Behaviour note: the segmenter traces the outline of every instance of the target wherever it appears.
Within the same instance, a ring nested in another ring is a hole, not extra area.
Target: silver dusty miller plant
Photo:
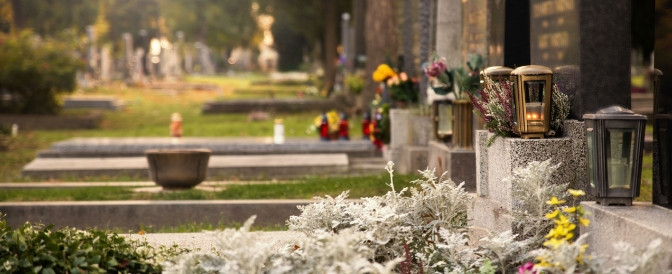
[[[300,207],[302,215],[289,217],[288,224],[291,231],[304,232],[305,236],[281,243],[261,241],[258,234],[248,232],[254,218],[249,219],[241,229],[229,229],[211,234],[217,239],[218,247],[215,252],[206,253],[202,252],[183,255],[164,264],[165,273],[397,273],[515,273],[525,263],[529,264],[539,257],[552,265],[536,265],[534,270],[554,273],[654,273],[664,255],[659,249],[660,241],[654,241],[646,250],[636,250],[624,244],[615,245],[622,254],[611,259],[594,255],[578,256],[585,251],[585,234],[573,242],[566,242],[553,249],[540,247],[545,235],[554,224],[544,217],[551,210],[546,202],[553,197],[564,197],[567,185],[551,183],[551,175],[559,167],[547,161],[533,162],[526,167],[517,169],[511,179],[515,203],[513,212],[515,233],[508,231],[480,239],[477,246],[470,246],[467,234],[467,209],[470,198],[461,185],[456,185],[449,179],[437,178],[431,170],[422,171],[423,179],[414,181],[416,187],[394,190],[393,163],[388,163],[386,169],[390,174],[390,191],[382,196],[363,198],[361,202],[347,201],[347,191],[336,197],[321,198],[315,203]]]
[[[394,188],[393,171],[393,163],[389,162],[386,168],[390,175],[390,186],[392,190],[381,196],[363,198],[361,203],[345,202],[347,193],[343,193],[335,199],[323,199],[317,203],[299,207],[303,213],[299,216],[291,216],[288,222],[290,230],[311,233],[322,224],[329,224],[329,226],[321,226],[322,230],[338,232],[338,228],[352,227],[356,230],[366,232],[370,240],[365,243],[376,250],[376,261],[385,261],[396,258],[405,257],[407,252],[404,247],[408,245],[415,254],[431,244],[443,241],[439,233],[442,229],[454,232],[466,229],[467,223],[467,206],[470,198],[461,185],[457,185],[449,179],[445,180],[434,175],[434,171],[426,170],[421,172],[424,179],[413,181],[417,188],[405,188],[396,193]],[[323,208],[340,208],[340,216],[327,214],[320,216],[319,210]],[[345,203],[345,205],[333,205],[332,202]]]
[[[567,197],[566,191],[569,183],[561,183],[559,184],[552,182],[552,174],[560,167],[561,163],[551,165],[551,158],[542,162],[534,161],[530,162],[526,167],[515,169],[512,176],[503,180],[512,182],[512,193],[514,202],[512,214],[514,218],[514,227],[521,237],[529,239],[534,245],[538,246],[543,242],[545,234],[553,227],[553,222],[545,217],[545,214],[551,211],[552,206],[545,202],[554,197],[561,199]]]
[[[196,252],[181,256],[172,262],[164,263],[164,273],[186,274],[199,273],[238,273],[242,274],[253,273],[369,273],[379,274],[392,273],[400,259],[386,261],[382,265],[372,261],[374,251],[361,243],[366,241],[367,237],[365,233],[347,229],[342,230],[337,234],[319,231],[295,240],[290,244],[284,244],[273,241],[263,241],[259,238],[259,234],[248,232],[256,216],[252,216],[240,229],[228,229],[218,232],[213,232],[212,236],[217,240],[217,248],[214,253]]]

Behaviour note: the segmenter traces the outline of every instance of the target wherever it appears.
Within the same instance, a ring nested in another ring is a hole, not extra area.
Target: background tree
[[[9,33],[11,30],[11,26],[13,19],[13,14],[11,4],[12,3],[8,0],[0,0],[0,33]]]
[[[213,48],[229,50],[237,46],[250,47],[257,29],[257,24],[252,14],[252,0],[223,1],[211,0],[161,0],[161,13],[166,21],[166,26],[174,32],[179,31],[183,31],[185,35],[185,41],[192,42],[202,42]]]
[[[53,36],[65,29],[71,28],[75,28],[78,32],[83,33],[87,25],[93,24],[97,15],[98,1],[84,0],[69,0],[65,1],[47,0],[10,0],[13,14],[13,27],[20,29],[31,29],[36,33],[42,36]]]

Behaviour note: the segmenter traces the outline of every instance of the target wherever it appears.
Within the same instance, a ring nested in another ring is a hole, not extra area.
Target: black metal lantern
[[[453,109],[452,100],[446,99],[444,100],[435,100],[432,105],[433,111],[433,116],[434,132],[437,139],[446,142],[450,142],[453,132],[453,125],[454,121],[453,114]]]
[[[550,68],[536,65],[521,66],[511,72],[511,77],[514,82],[514,103],[515,113],[514,117],[517,129],[520,133],[521,137],[526,139],[531,138],[544,138],[544,134],[549,131],[550,125],[552,90],[552,78],[553,74]]]
[[[583,114],[587,131],[588,157],[590,183],[592,192],[596,199],[597,203],[604,205],[632,205],[632,200],[639,195],[646,116],[634,113],[630,110],[617,106],[613,106],[599,110],[596,114]]]

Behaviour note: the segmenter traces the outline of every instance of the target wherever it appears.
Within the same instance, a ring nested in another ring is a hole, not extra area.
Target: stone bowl
[[[211,150],[205,149],[152,149],[145,151],[145,155],[148,161],[149,167],[149,173],[151,180],[164,189],[190,189],[204,181],[207,176],[208,164],[209,158],[211,154]]]

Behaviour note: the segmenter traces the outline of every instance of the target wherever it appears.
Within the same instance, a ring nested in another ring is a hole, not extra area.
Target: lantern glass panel
[[[542,80],[536,81],[525,81],[525,107],[526,119],[529,125],[543,125],[544,116],[543,118],[544,110],[544,96],[546,85],[546,81]]]
[[[619,189],[629,189],[631,184],[633,168],[634,144],[635,129],[627,128],[608,128],[606,134],[607,180],[610,189],[618,188]]]
[[[438,128],[437,133],[441,135],[448,135],[452,134],[453,129],[452,104],[438,104]]]
[[[594,160],[595,162],[594,155],[595,151],[594,136],[594,132],[593,128],[589,128],[587,129],[588,143],[588,158],[589,171],[590,183],[591,187],[595,188],[595,182],[594,167],[595,165]]]

